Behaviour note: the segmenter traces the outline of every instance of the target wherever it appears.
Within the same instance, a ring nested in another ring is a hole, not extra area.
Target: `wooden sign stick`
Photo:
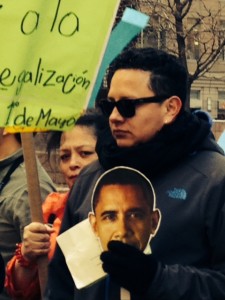
[[[0,127],[0,143],[1,143],[4,129],[4,127]]]
[[[27,179],[28,191],[29,201],[31,213],[31,218],[33,222],[39,222],[43,223],[42,202],[38,175],[36,157],[34,144],[33,133],[21,133],[21,138],[23,149],[24,159]],[[42,299],[44,299],[44,293],[47,281],[48,269],[48,257],[49,256],[45,255],[40,257],[37,262],[38,268],[39,280],[40,284]]]

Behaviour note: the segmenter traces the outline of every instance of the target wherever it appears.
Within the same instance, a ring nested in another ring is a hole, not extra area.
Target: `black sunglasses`
[[[104,99],[99,101],[99,106],[103,113],[108,117],[110,116],[114,108],[116,107],[122,117],[126,118],[130,118],[134,116],[135,114],[135,110],[136,106],[141,104],[148,103],[159,103],[163,101],[169,97],[166,96],[155,96],[151,97],[142,98],[134,99],[122,99],[118,101],[116,101],[109,99]]]

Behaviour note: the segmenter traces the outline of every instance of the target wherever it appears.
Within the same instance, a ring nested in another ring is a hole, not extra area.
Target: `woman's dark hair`
[[[99,136],[100,132],[108,126],[108,121],[105,116],[104,116],[100,110],[94,108],[92,109],[87,109],[84,114],[81,115],[77,120],[75,126],[77,125],[92,128],[96,138]],[[51,131],[48,135],[47,141],[47,145],[48,159],[50,159],[51,152],[57,150],[60,146],[61,134],[62,136],[62,131]]]

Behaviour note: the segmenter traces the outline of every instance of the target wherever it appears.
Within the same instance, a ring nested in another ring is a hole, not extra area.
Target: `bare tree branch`
[[[190,88],[192,83],[197,79],[202,76],[210,70],[219,58],[222,52],[225,51],[225,39],[224,28],[221,30],[221,19],[225,20],[225,3],[220,2],[212,8],[203,0],[199,0],[197,8],[195,6],[197,1],[189,0],[136,0],[139,4],[140,9],[143,9],[143,2],[144,4],[144,12],[149,13],[151,28],[156,32],[166,32],[169,38],[164,46],[165,50],[177,55],[182,63],[188,71]],[[188,51],[190,51],[190,45],[196,48],[199,52],[195,59],[196,62],[195,69],[190,72],[188,69]],[[158,16],[158,23],[153,21],[153,16]]]

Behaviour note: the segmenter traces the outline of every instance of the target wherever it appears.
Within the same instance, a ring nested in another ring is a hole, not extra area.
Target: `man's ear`
[[[161,213],[159,209],[156,209],[152,211],[151,222],[151,235],[154,236],[155,236],[157,232],[160,225],[161,219]]]
[[[96,217],[94,213],[92,212],[90,212],[88,216],[89,220],[90,223],[93,231],[96,235],[97,237],[98,235],[97,226]]]
[[[164,122],[165,124],[169,124],[173,122],[176,118],[181,110],[183,104],[182,103],[181,99],[177,96],[171,96],[171,97],[165,100],[164,103],[166,109],[166,113],[164,118]]]

